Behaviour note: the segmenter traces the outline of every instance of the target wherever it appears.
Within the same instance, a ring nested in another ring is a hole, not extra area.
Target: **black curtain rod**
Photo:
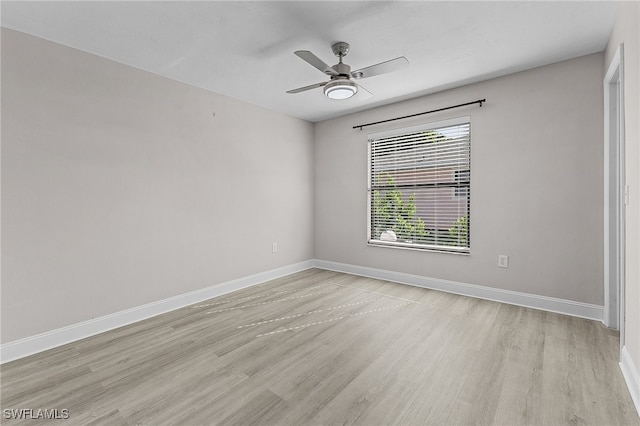
[[[438,112],[470,105],[479,104],[480,108],[487,99],[482,99],[474,101],[442,108],[424,112],[414,114],[380,121],[359,125],[353,126],[353,130],[358,128],[361,130],[365,127],[388,122],[409,118],[422,115]]]

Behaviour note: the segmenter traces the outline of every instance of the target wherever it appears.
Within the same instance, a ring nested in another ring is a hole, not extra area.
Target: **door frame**
[[[624,346],[625,306],[625,217],[626,193],[625,174],[624,113],[624,84],[623,47],[621,43],[616,50],[604,78],[604,300],[603,323],[608,327],[620,330],[620,347]]]

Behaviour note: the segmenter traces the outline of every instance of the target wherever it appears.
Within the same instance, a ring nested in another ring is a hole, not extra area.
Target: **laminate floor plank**
[[[514,325],[519,332],[513,336],[511,347],[507,352],[504,369],[504,385],[499,393],[493,423],[500,424],[520,425],[528,423],[534,424],[542,424],[541,411],[538,407],[542,406],[542,384],[544,333],[542,326],[542,319],[544,313],[531,310],[524,310]]]
[[[640,425],[638,417],[618,366],[619,334],[593,321],[331,271],[311,269],[227,294],[0,366],[0,392],[2,409],[68,409],[70,418],[56,423],[73,425],[176,425],[433,425]],[[37,419],[2,419],[4,424],[44,424]]]
[[[414,361],[421,362],[425,360],[423,351],[426,346],[421,337],[426,336],[422,324],[413,320],[415,313],[411,309],[425,309],[415,304],[400,312],[393,312],[394,318],[388,319],[401,322],[399,329],[392,337],[378,332],[371,341],[375,339],[376,345],[369,349],[373,356],[365,370],[354,380],[349,383],[313,420],[321,424],[352,424],[361,422],[365,411],[370,411],[373,406],[377,405],[381,395],[389,392],[394,393],[390,389],[396,386],[406,387],[415,374],[415,368],[405,368],[409,365],[415,366]],[[370,424],[379,424],[380,418],[376,415],[366,421]],[[415,386],[415,382],[410,385]]]

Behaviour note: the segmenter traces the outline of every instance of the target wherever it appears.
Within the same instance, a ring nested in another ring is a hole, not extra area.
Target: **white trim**
[[[630,356],[626,346],[622,346],[621,355],[620,367],[635,406],[638,415],[640,415],[640,375]]]
[[[366,223],[367,233],[367,241],[370,241],[372,237],[371,227],[372,213],[372,202],[371,198],[372,184],[371,176],[372,170],[371,158],[372,152],[371,142],[370,139],[367,143],[367,198],[367,219]]]
[[[375,240],[369,238],[367,244],[369,247],[377,247],[397,249],[434,252],[435,253],[453,254],[460,255],[470,255],[470,247],[441,246],[433,245],[421,245],[409,243],[395,242]]]
[[[603,279],[604,303],[603,322],[605,326],[619,329],[621,333],[621,348],[624,344],[624,265],[625,261],[624,250],[624,234],[625,218],[623,189],[625,185],[624,180],[624,67],[624,46],[620,43],[609,65],[603,81],[604,103],[604,167],[603,171],[604,179],[604,215],[603,219],[604,235],[604,252]],[[616,173],[615,179],[619,180],[618,209],[618,217],[611,218],[610,212],[612,195],[610,191],[612,171]],[[619,123],[611,123],[612,106],[611,93],[612,84],[618,84],[617,115]],[[611,268],[616,268],[617,272],[616,289],[611,288]],[[615,265],[609,264],[613,249],[617,251],[619,260]],[[617,235],[611,235],[612,219],[619,225],[616,231]],[[617,127],[615,140],[612,140],[612,125]],[[612,159],[610,153],[615,144],[616,159]],[[612,301],[611,296],[613,290],[617,295],[617,301]],[[612,170],[612,161],[616,162],[613,166],[616,170]],[[616,247],[611,247],[612,242],[616,243]],[[611,304],[615,302],[614,309],[611,309]]]
[[[21,358],[111,330],[200,302],[225,294],[263,283],[267,281],[312,268],[315,264],[310,260],[237,279],[136,307],[32,336],[0,345],[0,364]]]
[[[602,322],[603,306],[543,296],[505,290],[465,283],[391,271],[367,267],[320,260],[315,260],[314,266],[318,268],[379,279],[452,293],[509,304],[595,320]]]

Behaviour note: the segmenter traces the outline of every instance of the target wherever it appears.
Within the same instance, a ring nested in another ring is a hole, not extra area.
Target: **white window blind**
[[[368,232],[369,244],[375,244],[466,253],[470,251],[469,227],[470,221],[470,125],[469,116],[464,118],[377,134],[369,136],[369,174],[368,197],[369,228]]]

